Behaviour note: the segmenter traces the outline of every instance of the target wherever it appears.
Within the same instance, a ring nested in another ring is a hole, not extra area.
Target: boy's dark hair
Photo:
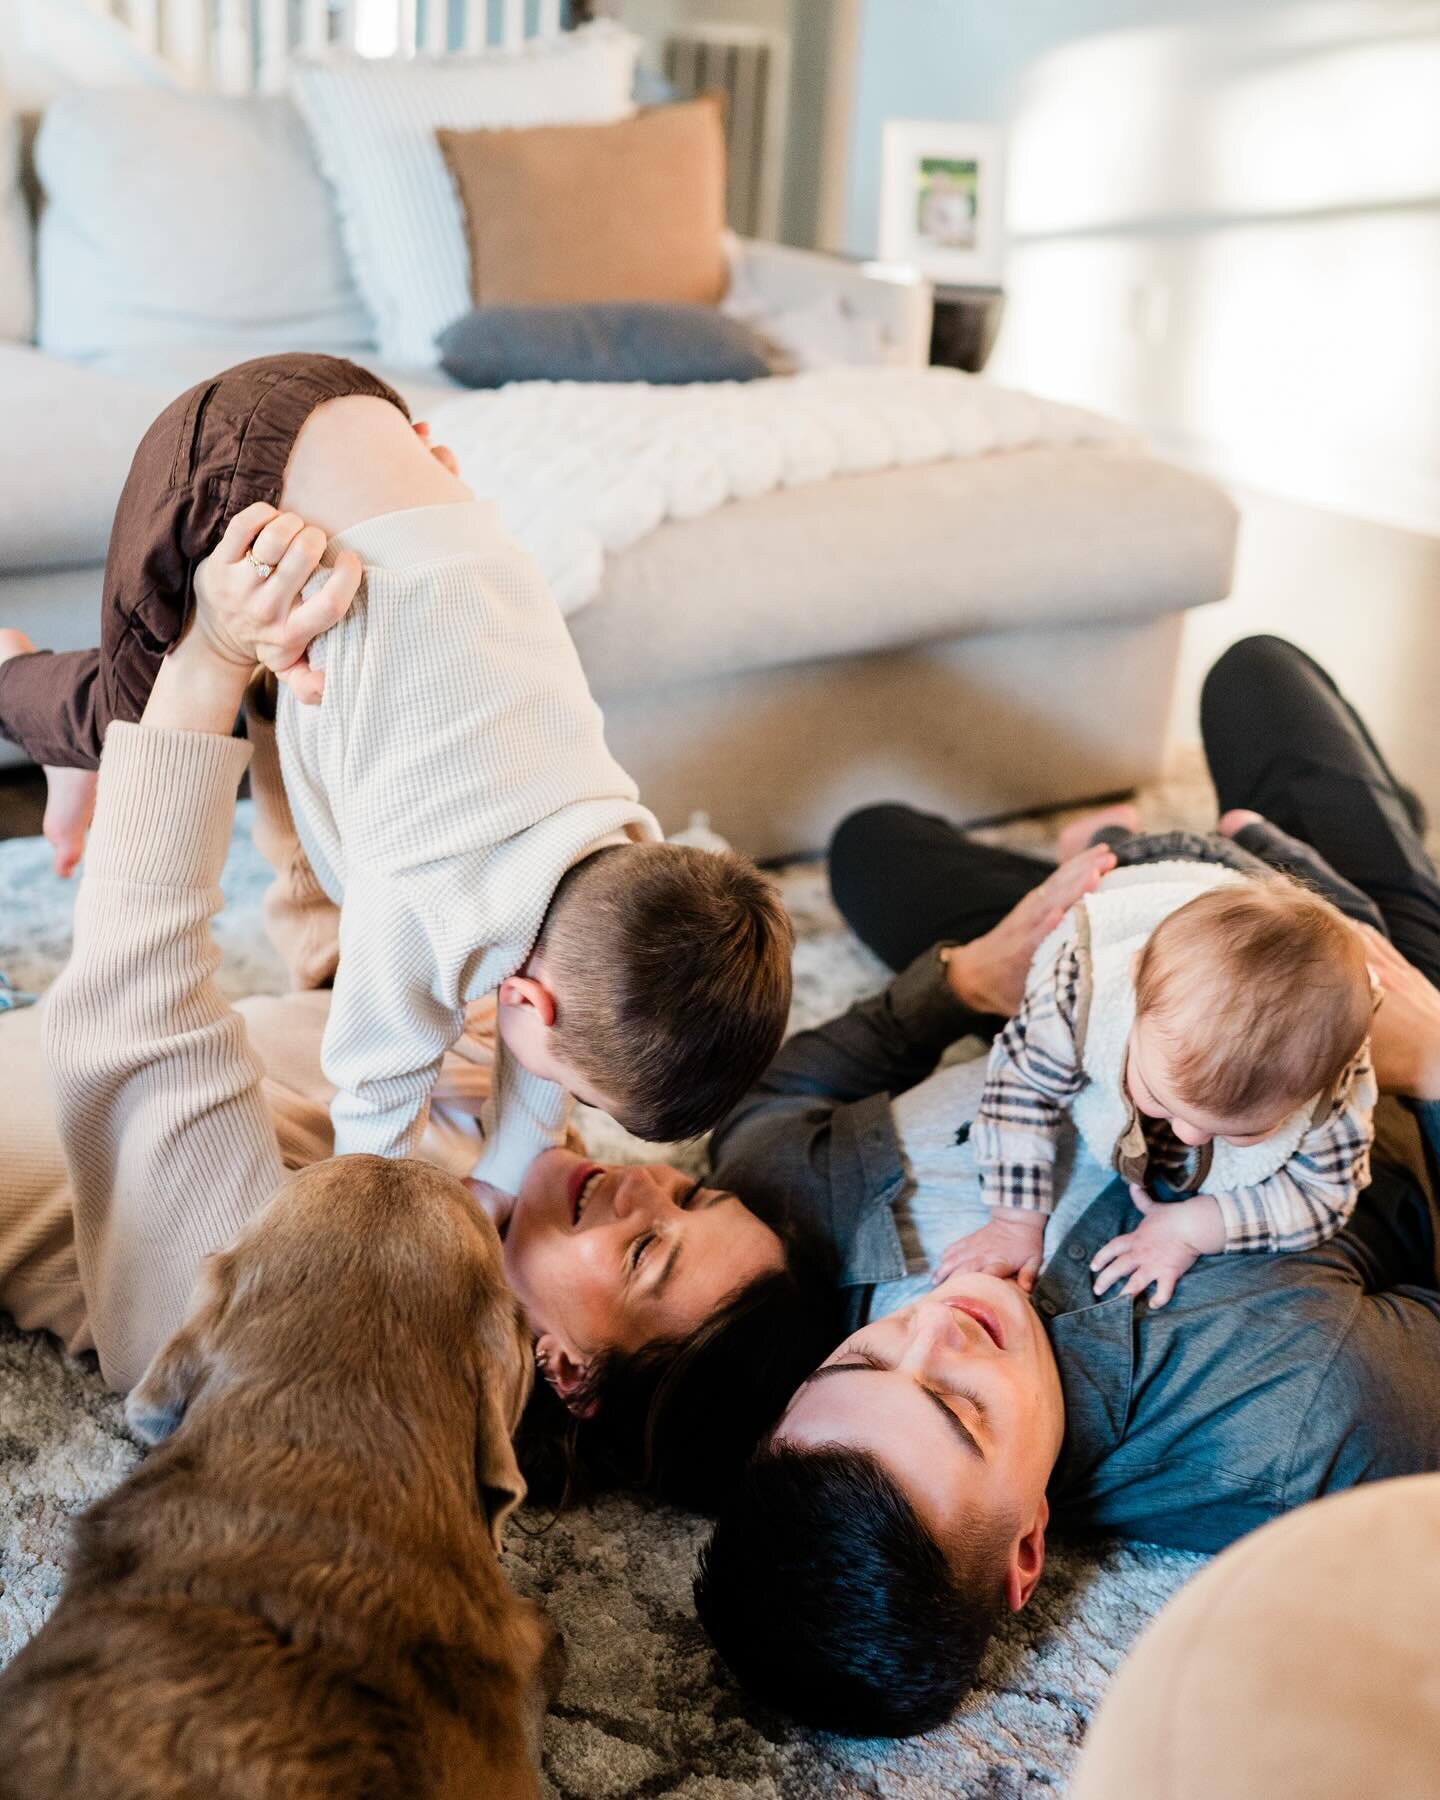
[[[732,852],[714,853],[680,845],[646,844],[603,848],[569,870],[555,890],[537,947],[557,988],[556,1047],[612,1102],[616,1117],[635,1135],[654,1142],[690,1138],[714,1126],[766,1068],[781,1044],[790,1006],[793,932],[775,887],[750,861]]]
[[[789,1225],[781,1228],[787,1265],[731,1293],[712,1316],[685,1338],[659,1340],[632,1354],[610,1353],[599,1358],[578,1401],[584,1416],[572,1414],[543,1380],[537,1380],[514,1442],[532,1500],[560,1507],[616,1485],[642,1488],[676,1505],[713,1513],[736,1481],[757,1444],[776,1425],[796,1387],[844,1335],[845,1320],[832,1257],[824,1240]]]
[[[870,1454],[836,1446],[810,1450],[778,1443],[760,1450],[737,1485],[700,1560],[694,1590],[698,1613],[718,1650],[742,1684],[767,1703],[812,1727],[852,1736],[910,1736],[944,1724],[973,1682],[1004,1603],[1005,1539],[992,1529],[947,1550],[925,1525],[886,1469]]]

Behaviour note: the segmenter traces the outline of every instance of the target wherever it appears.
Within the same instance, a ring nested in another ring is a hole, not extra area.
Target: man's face
[[[1045,1491],[1064,1435],[1063,1399],[1054,1357],[1039,1318],[1013,1281],[963,1272],[912,1304],[850,1336],[796,1393],[775,1435],[778,1440],[806,1449],[838,1445],[867,1451],[881,1462],[932,1531],[943,1541],[986,1519],[1019,1538],[1045,1519]]]

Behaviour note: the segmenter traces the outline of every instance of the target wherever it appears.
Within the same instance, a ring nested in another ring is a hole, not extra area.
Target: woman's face
[[[785,1265],[781,1239],[730,1193],[706,1186],[668,1165],[601,1165],[557,1148],[536,1158],[521,1186],[502,1244],[505,1273],[548,1362],[551,1345],[582,1370],[601,1351],[632,1352],[657,1339],[683,1336],[711,1315],[729,1293]]]

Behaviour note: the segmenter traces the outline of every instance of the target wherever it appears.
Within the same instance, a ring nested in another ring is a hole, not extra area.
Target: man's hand
[[[294,513],[280,513],[262,501],[234,516],[215,550],[198,565],[195,573],[196,614],[194,627],[222,659],[250,670],[258,663],[274,672],[306,704],[316,704],[323,695],[323,672],[311,668],[307,652],[311,642],[346,615],[358,589],[363,568],[354,553],[342,552],[324,585],[302,602],[300,592],[318,569],[327,541],[324,531],[308,526]],[[266,575],[256,565],[270,566]]]
[[[1016,1278],[1023,1292],[1031,1292],[1038,1274],[1043,1248],[1045,1214],[1022,1209],[995,1208],[988,1225],[946,1246],[931,1281],[936,1286],[957,1272],[971,1271]]]
[[[1440,1100],[1440,991],[1386,939],[1369,925],[1356,924],[1354,928],[1363,936],[1367,959],[1384,991],[1384,999],[1371,1024],[1371,1046],[1377,1082],[1382,1090],[1420,1100]]]
[[[1032,958],[1039,945],[1076,901],[1095,890],[1103,876],[1116,866],[1114,851],[1101,844],[1088,849],[1059,866],[1043,883],[1026,895],[996,927],[968,944],[957,946],[946,953],[947,979],[957,1000],[973,1011],[1010,1018],[1020,1007]]]
[[[1135,1206],[1145,1215],[1137,1230],[1114,1238],[1097,1253],[1090,1266],[1095,1275],[1094,1292],[1102,1296],[1117,1280],[1129,1276],[1121,1293],[1128,1297],[1140,1294],[1153,1283],[1150,1307],[1163,1307],[1173,1295],[1178,1280],[1202,1254],[1216,1254],[1224,1249],[1224,1226],[1218,1205],[1212,1197],[1202,1195],[1183,1202],[1158,1203],[1137,1183],[1129,1187]]]
[[[495,1227],[498,1233],[503,1236],[515,1204],[515,1197],[505,1192],[486,1181],[471,1177],[465,1179],[465,1184]]]

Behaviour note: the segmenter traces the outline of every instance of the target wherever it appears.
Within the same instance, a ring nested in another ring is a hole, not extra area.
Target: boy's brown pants
[[[96,768],[110,720],[139,720],[162,659],[182,634],[190,610],[195,566],[211,552],[234,515],[259,500],[278,507],[286,467],[296,438],[312,411],[329,399],[358,394],[387,400],[409,417],[404,400],[378,377],[342,358],[296,352],[245,362],[187,391],[163,411],[140,442],[117,507],[104,574],[99,649],[60,654],[40,651],[0,663],[0,732],[44,765]]]

